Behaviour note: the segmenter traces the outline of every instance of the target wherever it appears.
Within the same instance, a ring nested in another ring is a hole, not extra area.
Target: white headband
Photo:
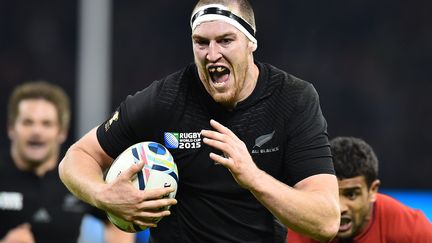
[[[245,34],[248,39],[257,45],[257,41],[255,37],[255,29],[247,22],[242,18],[238,16],[233,13],[226,7],[222,5],[218,4],[209,4],[196,9],[193,13],[190,21],[191,27],[193,32],[199,24],[209,21],[220,20],[229,23],[235,27],[244,34]]]

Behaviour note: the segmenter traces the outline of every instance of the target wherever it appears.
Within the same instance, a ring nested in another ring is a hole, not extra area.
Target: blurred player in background
[[[204,0],[198,2],[191,16],[192,40],[195,63],[152,84],[147,88],[126,99],[106,122],[92,130],[71,147],[59,166],[62,180],[75,195],[92,204],[138,225],[151,227],[150,242],[284,242],[286,234],[285,227],[290,227],[320,240],[330,240],[337,232],[339,221],[339,209],[336,178],[334,174],[327,134],[327,125],[320,108],[318,96],[312,85],[270,65],[254,61],[253,54],[257,47],[254,14],[251,5],[245,0]],[[173,155],[179,169],[179,183],[176,200],[163,198],[171,188],[140,191],[131,185],[130,178],[143,168],[143,163],[135,166],[123,173],[112,183],[104,183],[103,174],[120,153],[135,143],[149,140],[164,144]],[[153,218],[168,216],[156,224]],[[162,208],[168,205],[174,205],[169,211]]]
[[[61,242],[77,242],[81,223],[84,214],[92,210],[96,210],[73,196],[60,181],[57,168],[62,143],[65,141],[70,121],[70,110],[68,97],[60,87],[42,81],[26,83],[15,88],[9,99],[8,108],[8,133],[11,143],[9,156],[2,156],[0,163],[0,238],[2,243]],[[106,232],[106,242],[133,242],[133,235],[122,232],[109,223]],[[104,216],[103,211],[100,217]]]
[[[432,225],[421,211],[409,208],[392,198],[386,195],[378,193],[380,182],[378,178],[378,159],[372,148],[366,142],[361,139],[352,137],[337,137],[330,141],[333,157],[334,165],[339,184],[339,191],[341,214],[341,219],[339,231],[336,238],[331,242],[354,242],[359,243],[382,242],[432,242]],[[290,230],[286,241],[290,243],[298,243],[317,242],[307,237]]]

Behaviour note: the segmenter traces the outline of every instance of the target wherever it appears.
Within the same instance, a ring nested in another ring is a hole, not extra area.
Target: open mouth
[[[339,232],[344,232],[350,230],[352,226],[352,220],[350,218],[346,217],[342,217],[340,223]]]
[[[217,85],[221,85],[227,82],[229,79],[230,70],[227,68],[223,66],[210,66],[208,69],[212,82]]]
[[[40,141],[32,140],[34,141],[28,141],[27,145],[31,148],[34,149],[38,149],[44,147],[45,143]]]

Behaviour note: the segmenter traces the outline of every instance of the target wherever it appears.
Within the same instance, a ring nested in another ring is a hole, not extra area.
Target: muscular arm
[[[62,181],[71,192],[81,199],[88,203],[97,207],[100,207],[98,199],[100,193],[105,185],[103,178],[103,171],[107,169],[111,164],[112,160],[102,149],[97,141],[96,134],[96,127],[77,142],[70,147],[65,156],[59,165],[59,174]]]
[[[286,226],[289,228],[309,236],[320,241],[329,241],[334,237],[339,228],[340,216],[338,200],[337,183],[335,176],[328,174],[320,174],[309,177],[297,183],[294,187],[290,187],[267,174],[257,168],[257,176],[252,180],[249,189],[258,200],[276,217]]]
[[[154,189],[143,191],[136,189],[131,182],[131,178],[140,170],[143,168],[143,163],[137,164],[125,171],[120,175],[112,183],[105,183],[103,179],[103,171],[107,169],[112,162],[112,158],[107,155],[100,146],[96,136],[96,129],[93,129],[70,148],[61,162],[59,166],[59,170],[60,178],[70,191],[79,198],[90,204],[140,226],[151,227],[157,227],[152,219],[167,216],[171,213],[167,210],[160,210],[166,207],[176,204],[176,199],[163,198],[163,196],[173,191],[173,188],[168,188]]]
[[[308,177],[299,182],[293,187],[291,187],[279,181],[258,168],[252,159],[244,143],[231,131],[216,121],[212,120],[210,124],[217,131],[205,130],[201,131],[204,143],[217,149],[224,152],[225,157],[210,152],[210,158],[228,168],[239,185],[247,189],[276,217],[286,226],[294,230],[307,235],[320,241],[330,241],[336,234],[338,230],[340,221],[340,215],[338,199],[338,186],[336,177],[329,174],[320,174]]]

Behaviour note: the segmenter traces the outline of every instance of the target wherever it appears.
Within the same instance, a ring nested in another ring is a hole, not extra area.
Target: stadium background
[[[282,0],[266,1],[250,0],[256,11],[258,48],[256,55],[257,60],[270,63],[314,84],[320,95],[322,109],[328,122],[330,137],[344,135],[362,137],[373,146],[380,160],[380,175],[383,190],[401,197],[408,196],[407,202],[428,212],[432,211],[432,200],[429,195],[432,190],[432,156],[430,150],[432,143],[431,123],[432,83],[430,72],[432,65],[432,2],[424,0],[410,1],[320,1],[316,0],[288,1]],[[79,1],[58,1],[52,0],[30,1],[17,0],[13,1],[0,0],[0,110],[0,114],[6,114],[7,97],[14,86],[28,80],[43,79],[56,83],[66,89],[76,105],[78,94],[77,86],[79,61]],[[152,1],[112,1],[111,9],[110,62],[108,80],[111,90],[105,94],[96,89],[91,92],[108,98],[109,110],[113,109],[125,96],[145,87],[152,81],[172,72],[192,61],[189,19],[194,0],[170,1],[166,0]],[[0,148],[7,148],[6,117],[2,115],[0,121]],[[70,145],[79,135],[75,121],[66,145]],[[80,112],[75,105],[73,117],[76,122]],[[88,126],[95,126],[101,121],[95,120]]]

